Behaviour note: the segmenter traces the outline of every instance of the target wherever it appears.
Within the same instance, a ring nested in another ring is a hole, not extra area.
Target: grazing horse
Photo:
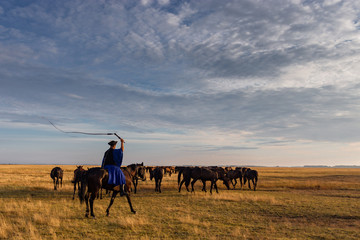
[[[90,213],[93,218],[96,218],[93,210],[94,201],[98,195],[101,188],[113,191],[109,205],[106,211],[108,217],[109,215],[109,210],[113,203],[115,198],[120,191],[120,186],[118,185],[108,184],[109,175],[107,170],[99,167],[94,167],[96,168],[91,168],[84,173],[82,177],[81,183],[81,187],[79,193],[80,202],[83,203],[85,200],[86,206],[86,212],[85,216],[89,218],[89,202],[90,204]],[[132,203],[130,197],[130,191],[132,182],[132,178],[130,172],[126,168],[123,172],[125,176],[124,196],[126,196],[131,212],[136,213],[132,206]]]
[[[229,170],[226,175],[230,180],[231,184],[232,183],[234,190],[237,183],[237,180],[235,179],[239,179],[241,185],[241,189],[243,185],[242,177],[242,173],[240,169],[235,169],[237,170]],[[233,181],[234,179],[234,183]]]
[[[131,175],[131,179],[134,186],[134,191],[135,195],[137,191],[138,180],[139,178],[143,181],[147,180],[146,179],[146,169],[142,162],[141,164],[133,164],[126,166],[128,167],[122,168],[120,169],[125,170],[127,170]]]
[[[62,187],[63,171],[60,167],[54,167],[51,171],[50,176],[53,180],[54,184],[54,190],[57,190],[57,187],[59,187],[59,179],[60,181],[61,187]]]
[[[192,191],[190,192],[194,192],[194,185],[196,181],[200,179],[203,183],[203,188],[202,190],[206,192],[205,183],[207,181],[211,181],[210,193],[212,194],[212,188],[215,187],[217,193],[218,193],[218,189],[216,183],[217,179],[218,181],[219,176],[218,172],[212,170],[207,168],[201,167],[195,167],[191,172],[191,176],[193,179],[193,181],[191,183]]]
[[[214,167],[209,167],[209,169],[214,171],[218,173],[218,179],[222,180],[224,185],[226,186],[227,190],[230,190],[230,180],[226,175],[226,170],[224,168],[215,166],[216,167],[212,166]]]
[[[253,170],[249,168],[247,169],[246,170],[244,174],[244,186],[246,183],[247,180],[248,182],[248,186],[250,190],[251,188],[250,183],[250,179],[251,180],[253,184],[254,190],[255,192],[256,188],[258,179],[258,172],[255,170]]]
[[[151,170],[150,171],[150,180],[155,179],[155,192],[157,192],[161,193],[161,183],[164,175],[163,170],[161,167],[156,167],[155,169]]]
[[[78,186],[78,190],[80,190],[80,186],[81,178],[83,174],[86,170],[81,166],[77,166],[77,167],[74,171],[74,177],[72,181],[71,181],[74,185],[73,200],[75,199],[76,185]]]

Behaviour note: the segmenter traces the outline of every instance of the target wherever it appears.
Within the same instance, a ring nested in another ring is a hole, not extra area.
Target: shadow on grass
[[[61,188],[57,190],[52,190],[48,188],[38,187],[18,187],[14,189],[0,189],[0,194],[1,198],[19,198],[17,199],[25,198],[29,198],[29,197],[37,199],[51,198],[55,197],[60,198],[72,198],[72,194],[70,191],[62,190]]]

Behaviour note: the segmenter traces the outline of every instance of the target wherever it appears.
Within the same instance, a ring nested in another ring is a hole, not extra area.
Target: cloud
[[[182,134],[195,135],[205,131],[204,139],[214,133],[218,135],[240,132],[229,142],[223,142],[220,147],[207,143],[201,144],[201,148],[212,150],[256,149],[260,146],[290,144],[305,141],[322,141],[345,142],[359,141],[358,90],[360,52],[359,29],[359,4],[355,1],[282,1],[229,1],[225,3],[217,1],[163,1],[80,1],[58,2],[54,5],[39,0],[19,6],[10,4],[0,7],[0,64],[1,121],[9,124],[8,119],[19,121],[39,121],[35,116],[46,116],[67,124],[84,121],[90,126],[75,126],[80,128],[111,129],[121,129],[133,133],[167,133],[165,140]],[[254,140],[250,144],[243,139],[242,132],[249,132],[248,138]],[[244,146],[239,148],[238,136]]]

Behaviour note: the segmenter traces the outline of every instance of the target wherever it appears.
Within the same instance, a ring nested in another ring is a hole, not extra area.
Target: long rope
[[[42,118],[46,119],[53,127],[61,132],[68,134],[77,134],[94,135],[114,135],[118,137],[119,139],[123,139],[120,137],[115,133],[91,133],[87,132],[73,131],[65,131],[59,128],[48,119],[44,117]]]

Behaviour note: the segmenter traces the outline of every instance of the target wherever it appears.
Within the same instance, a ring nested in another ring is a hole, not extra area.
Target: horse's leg
[[[207,191],[206,190],[206,181],[202,180],[203,185],[202,192],[203,190],[206,194]]]
[[[74,201],[76,189],[76,181],[74,181],[74,187],[73,198],[72,198]],[[79,188],[78,187],[78,189],[79,189]]]
[[[217,193],[218,193],[218,189],[216,181],[218,180],[214,180],[214,186]]]
[[[137,190],[137,186],[135,180],[135,179],[134,177],[132,181],[134,188],[134,194],[136,194]]]
[[[55,185],[56,184],[55,189],[56,191],[59,185],[59,179],[60,178],[56,177],[56,181]]]
[[[108,207],[106,211],[107,214],[105,215],[109,216],[109,212],[110,208],[111,207],[113,203],[115,198],[116,198],[116,196],[118,193],[118,191],[113,191],[113,194],[112,194],[110,202]]]
[[[234,182],[233,186],[234,190],[237,183],[236,177],[234,180],[235,184]]]
[[[198,179],[195,178],[191,183],[191,189],[192,187],[191,192],[194,192],[194,185],[195,183]]]
[[[86,208],[86,212],[85,217],[87,217],[88,219],[89,215],[89,194],[91,193],[87,192],[85,195],[84,200],[85,198]]]
[[[61,178],[61,188],[62,186],[62,176]]]
[[[54,190],[56,190],[56,188],[55,177],[53,178]]]
[[[249,189],[251,189],[250,180],[249,178],[248,180],[248,185]]]
[[[185,185],[188,192],[190,192],[189,187],[191,179],[192,178],[188,178],[185,182]]]
[[[90,213],[93,218],[95,218],[94,212],[93,209],[94,201],[98,193],[98,191],[96,192],[91,193],[89,201],[90,203]]]
[[[212,179],[211,181],[210,194],[212,194],[212,190],[214,185],[214,181]]]
[[[254,191],[256,190],[256,184],[257,184],[255,180],[256,179],[252,179]]]
[[[158,190],[158,180],[156,176],[155,178],[155,192],[159,191]]]
[[[161,193],[161,185],[162,179],[160,179],[159,182],[159,193]]]
[[[184,179],[180,182],[179,187],[179,192],[181,192],[181,189],[182,185],[185,181],[185,179]]]
[[[126,194],[126,197],[130,207],[131,212],[135,214],[136,214],[136,212],[133,208],[129,194]]]

